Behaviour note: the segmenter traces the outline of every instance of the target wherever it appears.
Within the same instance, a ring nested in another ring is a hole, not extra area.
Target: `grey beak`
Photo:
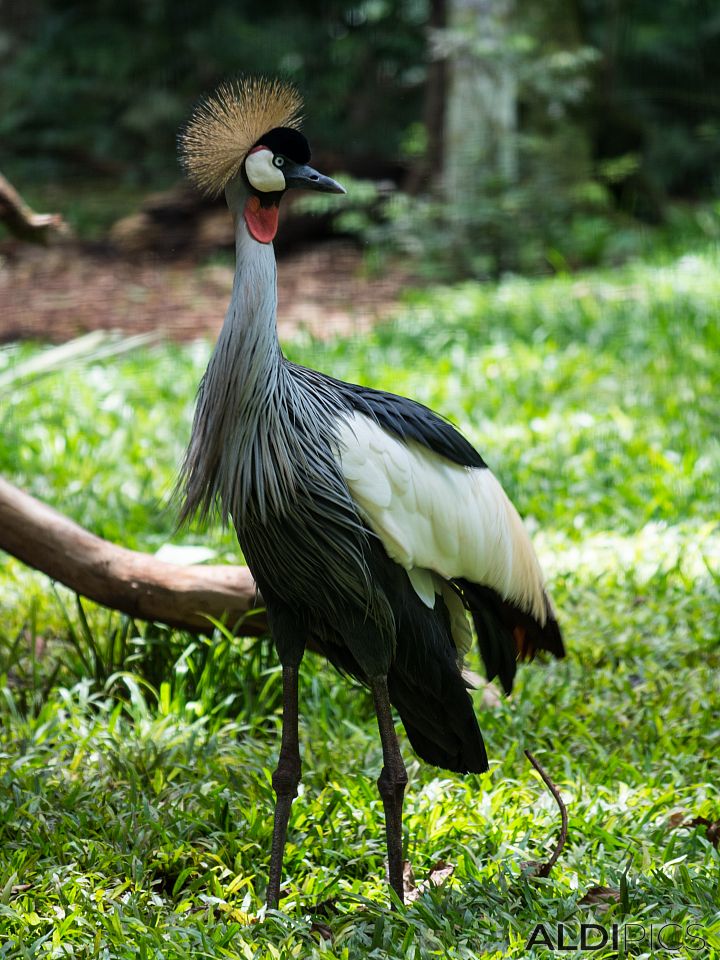
[[[288,188],[295,188],[310,189],[329,193],[346,194],[345,188],[335,180],[321,174],[309,165],[293,165],[287,164],[284,170],[286,184]]]

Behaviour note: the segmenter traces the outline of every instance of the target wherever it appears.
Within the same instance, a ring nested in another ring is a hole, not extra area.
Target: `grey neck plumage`
[[[236,523],[248,507],[251,489],[255,492],[254,505],[264,514],[268,500],[278,500],[283,479],[282,440],[284,432],[281,412],[284,380],[284,362],[276,331],[276,263],[272,245],[259,243],[251,237],[241,214],[243,197],[228,194],[228,202],[235,215],[236,265],[232,296],[218,341],[200,386],[190,442],[183,465],[181,483],[185,499],[180,515],[183,520],[198,512],[205,517],[218,503],[224,516],[231,515]]]

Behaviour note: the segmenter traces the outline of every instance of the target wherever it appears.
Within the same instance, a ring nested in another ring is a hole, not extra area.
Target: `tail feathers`
[[[445,693],[442,699],[428,696],[427,690],[414,687],[394,669],[388,679],[390,697],[399,714],[411,745],[420,758],[438,767],[460,773],[482,773],[488,770],[488,758],[471,700],[458,671],[455,684],[444,683]]]
[[[468,737],[464,740],[460,751],[441,750],[432,740],[426,737],[409,722],[404,720],[404,727],[411,745],[416,754],[426,762],[439,768],[463,774],[470,773],[485,773],[488,769],[488,760],[483,741],[478,731],[478,743],[473,745],[473,750],[468,749]]]
[[[482,736],[468,691],[468,680],[460,671],[454,658],[451,654],[442,658],[441,663],[427,663],[419,675],[405,663],[396,661],[388,674],[388,689],[391,702],[399,714],[411,745],[421,759],[438,767],[460,773],[482,773],[488,769],[488,760]],[[309,647],[327,658],[339,672],[353,677],[367,686],[367,676],[348,649],[338,643],[328,642],[319,635],[314,635]]]
[[[443,639],[444,619],[414,599],[415,612],[429,629],[418,633],[416,624],[409,637],[402,635],[398,638],[397,656],[388,674],[388,690],[391,702],[399,714],[411,745],[420,758],[436,766],[456,772],[485,772],[488,768],[487,754],[468,691],[469,680],[460,671],[449,635]],[[348,647],[342,645],[341,636],[334,641],[315,627],[308,647],[321,654],[340,672],[368,685],[367,674]]]
[[[498,676],[507,694],[511,691],[516,670],[516,660],[532,660],[538,651],[546,651],[558,658],[565,657],[565,652],[561,632],[548,597],[545,593],[546,617],[544,624],[511,601],[505,600],[495,591],[485,586],[464,581],[458,581],[464,602],[471,614],[476,630],[480,650],[489,681]]]
[[[396,655],[387,679],[391,701],[399,713],[413,749],[424,760],[436,766],[459,773],[482,773],[488,769],[487,755],[465,679],[458,664],[457,651],[453,638],[451,618],[444,595],[437,595],[434,608],[430,609],[421,601],[408,582],[403,602],[397,608],[398,622]]]

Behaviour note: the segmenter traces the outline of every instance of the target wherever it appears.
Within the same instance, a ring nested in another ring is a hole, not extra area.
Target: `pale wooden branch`
[[[78,593],[102,605],[140,619],[159,622],[195,633],[212,631],[208,615],[227,624],[228,628],[241,635],[255,635],[268,630],[263,613],[248,614],[263,604],[247,567],[221,566],[182,566],[161,561],[151,555],[120,547],[92,534],[58,512],[0,478],[0,548]]]
[[[53,234],[69,234],[69,228],[60,214],[40,214],[33,211],[25,202],[9,181],[0,172],[0,222],[4,223],[13,234],[20,239],[41,244],[47,243]]]

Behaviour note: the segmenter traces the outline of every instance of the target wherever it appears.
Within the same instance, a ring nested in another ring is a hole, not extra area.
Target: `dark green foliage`
[[[174,172],[175,133],[198,97],[222,79],[240,72],[282,73],[297,81],[310,105],[306,129],[316,150],[343,148],[344,155],[394,156],[406,126],[418,114],[423,52],[422,23],[425,5],[419,0],[383,0],[376,4],[359,4],[341,0],[303,4],[282,0],[269,6],[226,0],[211,4],[194,1],[158,0],[93,3],[89,0],[37,0],[30,13],[23,11],[25,0],[13,0],[2,38],[5,42],[3,80],[0,90],[0,140],[6,152],[0,163],[22,160],[25,171],[31,163],[36,176],[52,176],[59,172],[105,172],[138,180],[165,179]]]
[[[244,1],[222,0],[216,3],[124,0],[115,3],[86,0],[6,0],[0,32],[0,123],[1,163],[33,168],[35,173],[115,171],[115,176],[164,179],[173,169],[175,131],[196,98],[223,77],[242,71],[284,72],[300,83],[309,105],[307,129],[315,146],[356,156],[390,159],[422,152],[422,85],[426,75],[428,0],[317,0],[303,5],[281,0],[270,8]],[[520,82],[521,127],[534,144],[531,149],[556,187],[582,161],[585,147],[566,138],[551,149],[558,125],[588,131],[599,174],[628,209],[657,214],[666,192],[695,196],[717,189],[720,102],[717,96],[720,56],[720,25],[713,0],[642,0],[629,5],[598,0],[544,2],[525,0],[516,4],[516,32],[508,51]],[[592,69],[583,68],[577,59],[581,51],[594,52]]]
[[[611,3],[606,0],[583,0],[579,5],[584,40],[600,52],[587,118],[593,137],[593,150],[599,161],[626,157],[625,174],[608,178],[614,191],[626,209],[655,218],[662,214],[667,194],[695,197],[718,193],[720,158],[720,17],[715,0],[671,0],[659,4],[653,0],[636,0],[631,4]]]

